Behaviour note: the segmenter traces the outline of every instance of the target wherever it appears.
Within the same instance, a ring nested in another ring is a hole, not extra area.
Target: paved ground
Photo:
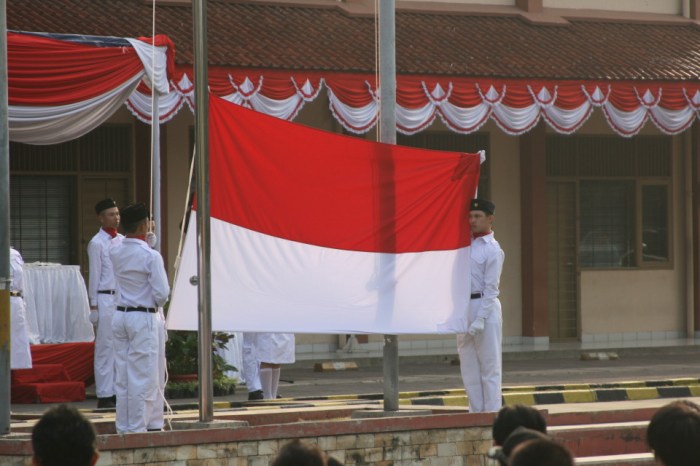
[[[504,358],[504,386],[563,384],[661,380],[700,377],[700,346],[687,347],[645,348],[619,352],[619,360],[580,361],[580,351],[505,353]],[[384,384],[382,367],[371,361],[357,357],[359,369],[355,371],[314,372],[312,363],[298,363],[291,367],[283,367],[279,392],[286,397],[298,397],[382,393]],[[399,366],[399,391],[424,391],[454,389],[462,388],[459,367],[452,358],[401,358]],[[41,413],[47,405],[15,405],[11,406],[13,413]],[[226,397],[217,397],[215,401],[246,401],[247,393],[244,386],[238,389],[236,394]],[[95,399],[75,404],[82,409],[94,409]],[[172,405],[196,400],[171,400]],[[586,409],[583,405],[572,409]],[[656,400],[664,404],[669,400]],[[603,403],[608,407],[613,406],[608,403]]]

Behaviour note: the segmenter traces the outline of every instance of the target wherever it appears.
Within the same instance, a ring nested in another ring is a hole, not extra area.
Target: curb
[[[330,372],[352,370],[358,370],[358,366],[356,362],[352,361],[331,361],[327,362],[318,363],[314,364],[314,372]]]

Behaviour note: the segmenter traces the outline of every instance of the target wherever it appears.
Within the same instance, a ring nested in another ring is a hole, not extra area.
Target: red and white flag
[[[465,331],[470,292],[468,202],[475,194],[482,154],[443,152],[389,145],[338,135],[273,118],[212,96],[209,106],[212,324],[215,330],[329,333],[429,334]],[[189,279],[196,274],[196,212],[192,212],[168,316],[168,328],[196,330],[198,325],[197,290]]]

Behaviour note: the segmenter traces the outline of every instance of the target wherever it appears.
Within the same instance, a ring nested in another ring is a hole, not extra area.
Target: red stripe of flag
[[[480,154],[433,151],[382,144],[305,127],[259,113],[211,96],[209,122],[211,216],[251,230],[284,239],[313,245],[353,251],[396,253],[457,249],[469,245],[469,231],[466,218],[468,202],[475,192],[478,181]]]

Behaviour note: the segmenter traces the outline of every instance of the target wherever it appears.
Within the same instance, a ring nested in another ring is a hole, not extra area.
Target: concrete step
[[[548,432],[551,436],[569,449],[575,457],[582,457],[627,454],[648,453],[648,448],[645,440],[648,421],[635,421],[633,422],[625,422],[568,426],[552,426],[548,428]]]
[[[575,458],[575,462],[577,466],[651,466],[656,464],[652,453],[637,453],[633,454],[608,455],[600,456],[594,456]]]

